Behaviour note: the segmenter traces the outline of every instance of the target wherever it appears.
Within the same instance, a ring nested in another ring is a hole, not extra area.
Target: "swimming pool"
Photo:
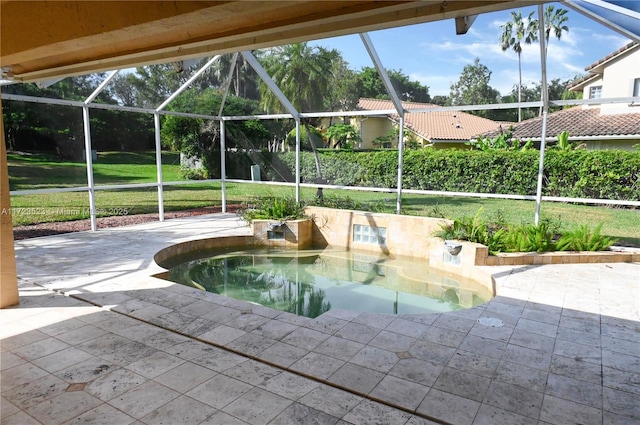
[[[221,295],[312,318],[334,308],[353,311],[392,314],[413,314],[438,313],[473,307],[486,302],[493,297],[492,290],[479,283],[430,268],[426,261],[411,257],[401,257],[332,248],[299,250],[254,248],[250,249],[234,248],[194,253],[182,258],[178,264],[169,269],[168,280]]]

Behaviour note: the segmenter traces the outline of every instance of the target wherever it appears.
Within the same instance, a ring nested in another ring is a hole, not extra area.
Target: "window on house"
[[[640,78],[635,78],[634,81],[633,87],[633,91],[632,96],[635,97],[640,96]]]
[[[602,97],[602,86],[594,86],[589,88],[589,99],[597,99]]]

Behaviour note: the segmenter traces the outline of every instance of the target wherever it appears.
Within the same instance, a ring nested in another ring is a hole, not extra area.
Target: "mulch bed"
[[[17,240],[91,230],[91,222],[89,218],[82,220],[62,222],[42,223],[31,225],[14,226],[14,239]],[[120,216],[104,217],[97,218],[97,225],[98,229],[125,226],[150,222],[158,221],[158,213],[152,213],[150,214],[144,214]],[[165,212],[165,220],[216,213],[221,213],[221,206],[212,206],[180,211]],[[227,212],[231,213],[235,213],[241,210],[242,206],[239,204],[227,205]]]

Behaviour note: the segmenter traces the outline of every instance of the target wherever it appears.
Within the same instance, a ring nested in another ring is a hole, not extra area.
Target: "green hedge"
[[[535,195],[538,169],[539,151],[474,151],[425,149],[406,151],[404,157],[403,189],[413,189],[527,195]],[[545,157],[544,182],[543,194],[551,196],[624,200],[640,200],[640,152],[611,150],[601,151],[578,150],[570,151],[548,150]],[[320,161],[324,179],[330,184],[352,186],[366,186],[395,188],[397,184],[397,150],[365,152],[337,151],[320,151]],[[295,152],[273,153],[252,153],[249,159],[245,153],[228,153],[227,158],[231,165],[227,165],[227,175],[231,178],[247,178],[251,163],[260,163],[263,180],[284,181],[293,181],[295,173]],[[313,182],[317,177],[312,152],[301,152],[301,173],[303,182]]]

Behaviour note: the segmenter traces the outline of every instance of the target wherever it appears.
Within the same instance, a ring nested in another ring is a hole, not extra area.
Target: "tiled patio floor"
[[[1,424],[78,423],[105,424],[432,424],[612,424],[640,424],[640,265],[636,263],[487,267],[497,281],[498,297],[482,307],[445,314],[394,316],[332,310],[313,320],[221,297],[149,277],[162,270],[153,263],[153,254],[163,247],[192,238],[250,234],[234,215],[217,215],[20,241],[16,243],[21,294],[20,307],[0,310]],[[500,319],[505,326],[489,327],[482,318]]]

